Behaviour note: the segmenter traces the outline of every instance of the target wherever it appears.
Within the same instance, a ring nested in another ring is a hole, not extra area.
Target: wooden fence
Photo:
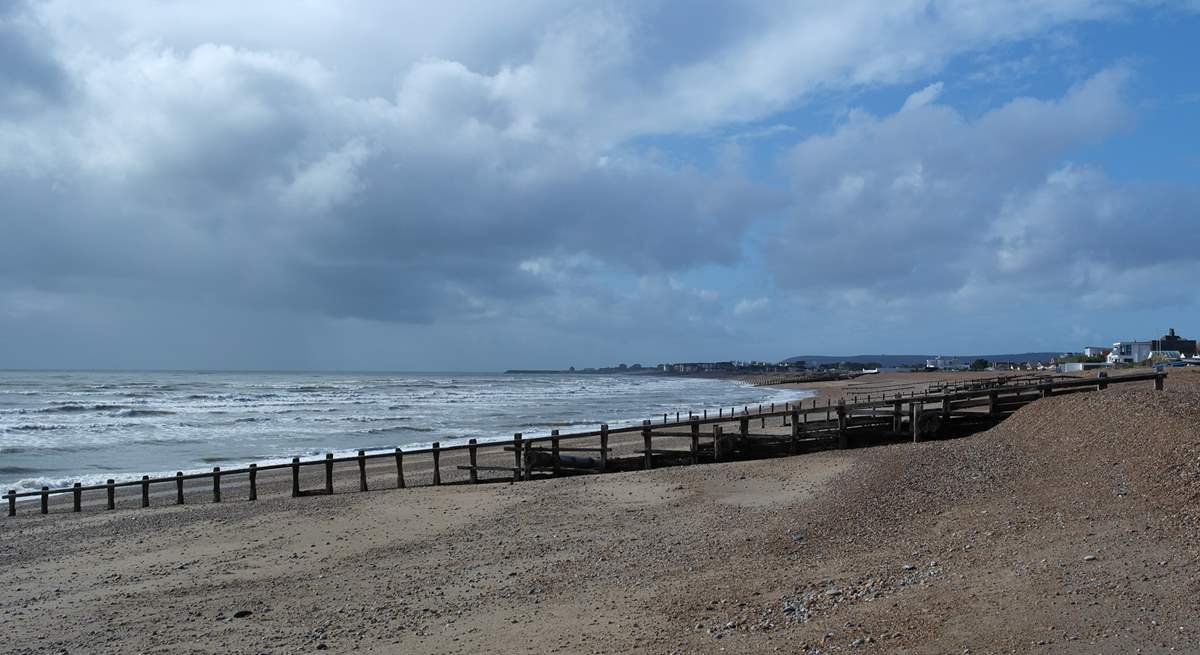
[[[41,514],[49,513],[51,497],[71,496],[73,512],[81,512],[83,493],[105,492],[107,510],[115,509],[117,489],[140,487],[141,507],[151,506],[151,488],[174,487],[174,504],[185,503],[185,481],[210,480],[213,503],[221,503],[223,480],[245,476],[248,501],[257,500],[259,473],[290,470],[292,497],[334,494],[334,465],[356,463],[359,490],[368,491],[368,462],[394,463],[395,488],[406,488],[405,465],[420,456],[432,465],[432,485],[442,485],[443,459],[447,454],[466,455],[467,463],[453,468],[467,472],[466,484],[485,482],[480,474],[501,473],[504,479],[519,481],[549,476],[605,472],[633,466],[649,469],[658,464],[694,464],[757,456],[769,451],[787,455],[822,446],[845,448],[867,436],[910,437],[915,441],[943,431],[957,421],[993,423],[1036,399],[1052,395],[1103,389],[1113,384],[1153,381],[1155,389],[1164,389],[1165,371],[1111,377],[1032,380],[918,394],[884,393],[833,403],[828,399],[760,405],[753,412],[749,406],[719,410],[715,416],[706,410],[686,416],[663,414],[662,423],[645,420],[641,425],[613,428],[600,424],[599,430],[532,437],[517,433],[512,439],[441,446],[437,441],[428,448],[365,453],[342,457],[326,454],[323,458],[304,460],[296,456],[289,462],[224,470],[216,466],[211,471],[117,482],[111,479],[100,485],[83,485],[23,492],[10,490],[6,495],[9,516],[17,516],[17,499],[39,497]],[[618,463],[613,460],[612,438],[641,435],[641,449],[633,448],[634,458]],[[323,469],[323,486],[303,489],[304,470]],[[683,446],[668,449],[655,445],[655,439],[685,440]],[[769,418],[777,432],[750,432],[753,421],[766,430]],[[480,464],[483,453],[499,464]],[[723,424],[735,423],[727,434]],[[501,463],[511,457],[511,465]]]

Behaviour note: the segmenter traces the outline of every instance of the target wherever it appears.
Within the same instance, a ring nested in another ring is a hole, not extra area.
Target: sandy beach
[[[396,653],[955,652],[1184,652],[1196,650],[1198,557],[1196,498],[1200,449],[1192,427],[1200,414],[1200,374],[1172,371],[1166,392],[1122,388],[1040,400],[989,431],[962,439],[823,452],[792,457],[518,483],[353,492],[353,477],[333,496],[294,499],[270,492],[255,504],[241,501],[0,519],[1,653],[302,653],[319,651]]]

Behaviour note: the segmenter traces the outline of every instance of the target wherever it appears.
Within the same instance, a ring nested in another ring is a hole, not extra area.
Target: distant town
[[[1118,341],[1109,346],[1086,346],[1076,353],[1035,352],[997,355],[946,356],[938,355],[864,355],[840,357],[817,355],[791,357],[779,362],[751,361],[675,362],[644,366],[639,363],[600,367],[557,369],[511,369],[507,374],[652,374],[725,376],[772,373],[818,374],[940,370],[951,371],[1035,371],[1078,372],[1098,368],[1112,368],[1155,365],[1168,366],[1200,365],[1197,341],[1179,336],[1173,328],[1158,339]]]

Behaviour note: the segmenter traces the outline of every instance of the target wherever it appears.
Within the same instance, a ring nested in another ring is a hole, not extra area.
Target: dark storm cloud
[[[778,169],[750,150],[746,167],[713,153],[726,145],[718,136],[797,108],[822,91],[875,89],[928,78],[956,56],[1036,37],[1059,27],[1126,13],[1121,3],[1081,0],[1056,3],[838,3],[834,4],[615,2],[581,8],[554,2],[486,3],[468,11],[432,3],[162,3],[49,1],[0,9],[0,195],[4,200],[0,263],[0,322],[75,319],[119,336],[122,319],[186,316],[190,344],[204,342],[196,317],[246,326],[258,320],[302,325],[313,334],[372,334],[376,346],[388,327],[447,346],[450,325],[472,324],[500,350],[533,334],[532,351],[560,337],[563,343],[646,334],[676,347],[731,335],[752,316],[793,323],[807,315],[774,311],[771,283],[804,300],[807,288],[907,298],[930,292],[960,296],[999,279],[1014,289],[1035,289],[1049,271],[1135,293],[1155,260],[1145,248],[1114,249],[1096,234],[1143,218],[1170,232],[1194,198],[1190,191],[1116,183],[1098,167],[1069,164],[1070,153],[1122,130],[1131,112],[1121,70],[1102,71],[1056,99],[1016,99],[973,119],[937,102],[938,85],[914,95],[902,111],[880,118],[857,111],[823,136],[788,130],[796,141]],[[689,145],[664,153],[635,145],[682,134]],[[1174,244],[1158,253],[1179,270],[1188,267],[1187,255]],[[1067,257],[1046,245],[1088,229]],[[123,333],[154,334],[153,325]]]

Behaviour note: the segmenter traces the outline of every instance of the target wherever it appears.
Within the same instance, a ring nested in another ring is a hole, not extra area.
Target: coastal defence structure
[[[794,454],[817,450],[968,434],[995,424],[1026,404],[1053,395],[1104,390],[1111,385],[1152,382],[1156,391],[1165,388],[1165,371],[1108,377],[1104,371],[1094,378],[1030,377],[997,377],[954,383],[932,383],[923,389],[867,388],[835,403],[827,399],[724,410],[668,415],[636,425],[612,428],[601,424],[597,430],[529,437],[519,433],[509,440],[468,443],[407,450],[403,449],[306,460],[294,457],[290,462],[206,472],[124,481],[22,492],[11,490],[3,495],[10,517],[18,515],[18,499],[38,497],[41,515],[66,507],[69,498],[71,512],[81,512],[86,493],[91,507],[152,506],[152,497],[161,504],[183,504],[210,496],[218,504],[234,489],[248,501],[258,500],[261,474],[273,475],[278,487],[290,476],[290,495],[295,498],[335,494],[335,468],[343,469],[341,488],[348,491],[385,487],[402,488],[414,485],[414,473],[420,474],[419,486],[531,480],[557,476],[588,474]],[[347,488],[344,468],[355,470]]]

